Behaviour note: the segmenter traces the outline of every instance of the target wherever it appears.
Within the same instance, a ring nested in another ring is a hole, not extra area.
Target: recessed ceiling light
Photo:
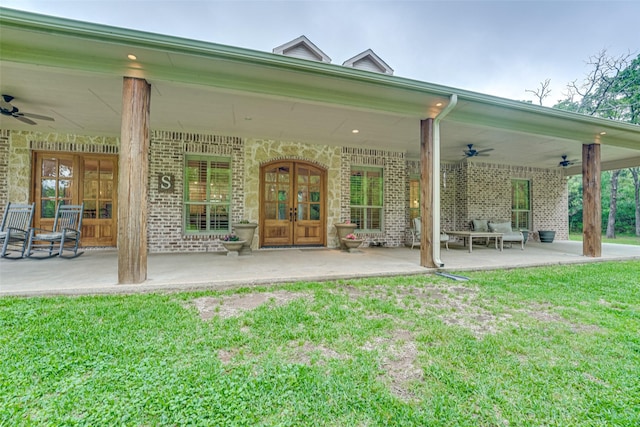
[[[353,129],[352,132],[354,134],[358,134],[359,132],[359,130],[357,129]]]
[[[440,107],[444,104],[441,102],[440,102],[436,103],[437,108],[438,107]]]
[[[600,135],[604,135],[608,134],[604,131],[600,132]]]
[[[133,60],[137,60],[137,59],[136,55],[132,54],[128,54],[127,57],[128,59]]]

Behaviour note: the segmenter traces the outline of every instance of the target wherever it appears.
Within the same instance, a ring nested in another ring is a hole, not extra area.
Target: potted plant
[[[240,237],[232,233],[233,234],[228,234],[224,236],[220,239],[223,245],[227,251],[227,256],[238,256],[239,252],[238,252],[246,242],[246,241],[240,239]]]
[[[552,243],[555,237],[555,231],[551,230],[539,230],[538,232],[539,238],[541,243]]]
[[[240,255],[251,254],[252,252],[251,246],[254,236],[258,223],[252,222],[246,219],[245,219],[233,224],[234,232],[238,235],[239,239],[245,242],[240,251]]]
[[[355,234],[351,233],[350,233],[345,236],[345,237],[341,239],[341,242],[345,247],[348,252],[358,252],[357,248],[359,248],[363,242],[363,239],[359,239]]]
[[[357,226],[357,224],[347,221],[343,223],[337,223],[333,225],[336,227],[337,235],[340,245],[340,247],[343,251],[348,249],[342,240],[349,234],[353,234]]]

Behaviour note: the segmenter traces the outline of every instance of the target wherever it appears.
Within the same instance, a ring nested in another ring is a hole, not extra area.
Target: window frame
[[[513,178],[511,181],[511,223],[514,230],[523,230],[521,229],[531,230],[532,222],[532,209],[531,186],[531,180],[527,179],[519,179]],[[526,183],[526,199],[525,208],[521,208],[523,199],[517,196],[520,192],[515,186]],[[524,214],[526,214],[526,227],[522,227],[521,225],[524,221],[520,218]]]
[[[233,177],[232,170],[232,159],[229,157],[189,154],[185,154],[184,158],[183,179],[184,177],[183,194],[182,223],[183,234],[188,235],[217,235],[228,234],[231,229],[231,218],[232,184]],[[189,173],[190,169],[189,164],[190,161],[206,162],[206,178],[207,182],[204,184],[205,196],[205,200],[190,200],[189,196],[190,186]],[[221,200],[212,199],[211,192],[212,183],[215,177],[213,171],[223,169],[212,167],[213,163],[223,163],[227,165],[227,196],[226,200]],[[192,229],[190,222],[190,206],[204,206],[205,210],[204,219],[205,229]],[[226,209],[226,228],[211,228],[213,211],[213,207]]]
[[[420,218],[420,199],[421,195],[420,186],[420,175],[411,175],[409,179],[409,223],[413,225],[413,218]]]
[[[358,223],[353,214],[354,210],[361,210],[362,214],[362,222],[365,226],[371,222],[370,214],[374,210],[378,211],[379,221],[379,228],[356,228],[360,232],[373,232],[378,233],[383,231],[384,227],[384,169],[380,167],[363,166],[355,165],[350,168],[350,202],[351,222]],[[375,172],[379,173],[380,184],[379,191],[377,198],[381,201],[379,205],[369,203],[369,195],[374,189],[369,187],[371,181],[368,177],[367,172]],[[360,172],[363,179],[362,189],[363,204],[354,204],[353,195],[353,189],[351,188],[354,172]]]

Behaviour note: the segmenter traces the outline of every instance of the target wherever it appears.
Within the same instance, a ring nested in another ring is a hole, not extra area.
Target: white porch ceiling
[[[420,120],[437,114],[447,104],[449,95],[457,94],[460,102],[443,121],[441,129],[441,157],[443,162],[460,162],[467,144],[473,143],[476,149],[494,148],[489,157],[475,158],[483,162],[550,168],[556,167],[564,153],[571,159],[581,159],[582,144],[597,142],[602,144],[603,169],[640,165],[640,128],[576,115],[531,105],[420,82],[276,55],[196,42],[20,13],[21,21],[0,24],[0,92],[15,97],[12,102],[20,111],[54,117],[55,121],[37,121],[38,125],[28,125],[8,116],[0,116],[0,129],[120,136],[122,76],[144,77],[152,86],[151,129],[223,135],[405,151],[409,158],[419,159]],[[138,55],[137,62],[126,59],[129,52]],[[580,173],[580,166],[567,169],[570,173]]]

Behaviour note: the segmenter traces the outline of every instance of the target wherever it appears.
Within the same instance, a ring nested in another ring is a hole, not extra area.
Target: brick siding
[[[247,140],[235,137],[152,130],[150,152],[148,247],[150,252],[223,251],[217,235],[185,235],[182,224],[184,159],[186,154],[203,154],[231,158],[232,171],[231,222],[246,218],[252,221],[259,221],[259,168],[262,163],[280,158],[305,160],[318,164],[327,170],[327,247],[337,247],[333,223],[350,220],[350,174],[352,165],[382,167],[384,179],[384,216],[382,232],[362,234],[368,243],[379,242],[391,247],[405,245],[409,238],[409,178],[419,175],[419,161],[406,159],[405,153],[361,148],[339,147],[267,140]],[[511,179],[528,179],[531,183],[532,209],[532,230],[554,229],[559,240],[568,239],[567,181],[559,170],[500,165],[466,160],[456,164],[441,164],[441,224],[443,229],[468,229],[471,219],[482,218],[508,221],[511,217]],[[3,210],[7,201],[25,202],[29,200],[32,154],[33,150],[118,154],[119,139],[115,138],[0,130],[0,199]],[[172,174],[175,180],[175,190],[170,193],[159,192],[158,174]]]

